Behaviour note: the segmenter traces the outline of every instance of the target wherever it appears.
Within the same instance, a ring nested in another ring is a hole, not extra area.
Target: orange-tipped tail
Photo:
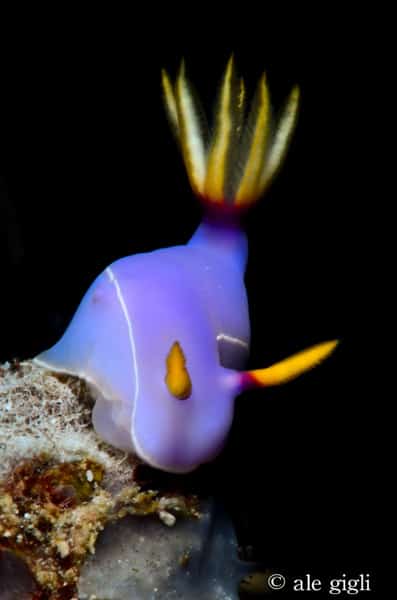
[[[271,366],[266,368],[243,372],[238,374],[239,380],[239,386],[242,390],[253,387],[264,387],[280,385],[288,382],[316,366],[330,355],[336,348],[338,341],[334,340],[321,343],[302,351]]]

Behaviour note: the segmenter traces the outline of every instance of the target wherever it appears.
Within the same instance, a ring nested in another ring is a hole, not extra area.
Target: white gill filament
[[[177,97],[178,117],[181,140],[184,157],[187,164],[187,169],[193,188],[201,194],[203,190],[206,172],[206,153],[203,139],[201,132],[199,117],[196,109],[194,105],[194,101],[187,82],[184,71],[183,65],[177,83]]]
[[[261,180],[260,185],[263,191],[281,165],[284,158],[295,126],[299,100],[299,88],[295,87],[292,91],[284,112],[281,118],[268,154]]]

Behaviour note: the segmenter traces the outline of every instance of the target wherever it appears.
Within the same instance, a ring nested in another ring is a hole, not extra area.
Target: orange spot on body
[[[166,359],[166,373],[165,382],[170,393],[175,397],[181,400],[184,400],[190,397],[192,390],[192,384],[186,365],[186,359],[180,344],[177,340],[176,342],[174,342]]]

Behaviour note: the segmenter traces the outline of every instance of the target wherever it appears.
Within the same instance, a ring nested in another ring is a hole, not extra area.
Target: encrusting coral
[[[91,425],[91,402],[88,389],[80,380],[53,374],[29,362],[21,363],[6,363],[0,371],[0,554],[7,551],[22,559],[28,567],[37,585],[35,600],[67,600],[78,597],[77,591],[80,569],[87,556],[95,552],[97,536],[107,523],[115,521],[129,514],[142,516],[157,515],[165,525],[172,526],[178,516],[199,517],[197,497],[143,489],[137,482],[138,460],[111,447],[98,438]]]

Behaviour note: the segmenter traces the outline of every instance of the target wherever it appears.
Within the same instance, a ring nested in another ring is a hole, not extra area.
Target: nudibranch
[[[125,451],[134,453],[151,466],[170,472],[183,473],[213,459],[223,447],[232,422],[235,397],[246,388],[281,384],[308,370],[329,355],[336,346],[336,341],[321,343],[267,368],[248,371],[243,370],[249,352],[250,328],[244,276],[247,259],[247,238],[240,224],[240,215],[263,194],[283,161],[296,119],[299,95],[298,87],[292,90],[280,118],[274,124],[265,74],[261,78],[251,107],[246,116],[244,80],[237,78],[232,57],[228,63],[219,92],[212,135],[206,136],[202,113],[182,65],[174,85],[164,70],[162,74],[163,97],[168,118],[178,141],[191,185],[202,204],[205,217],[187,244],[121,258],[106,268],[91,285],[62,338],[53,347],[37,356],[35,362],[51,370],[73,374],[87,381],[94,393],[93,426],[105,441]]]

